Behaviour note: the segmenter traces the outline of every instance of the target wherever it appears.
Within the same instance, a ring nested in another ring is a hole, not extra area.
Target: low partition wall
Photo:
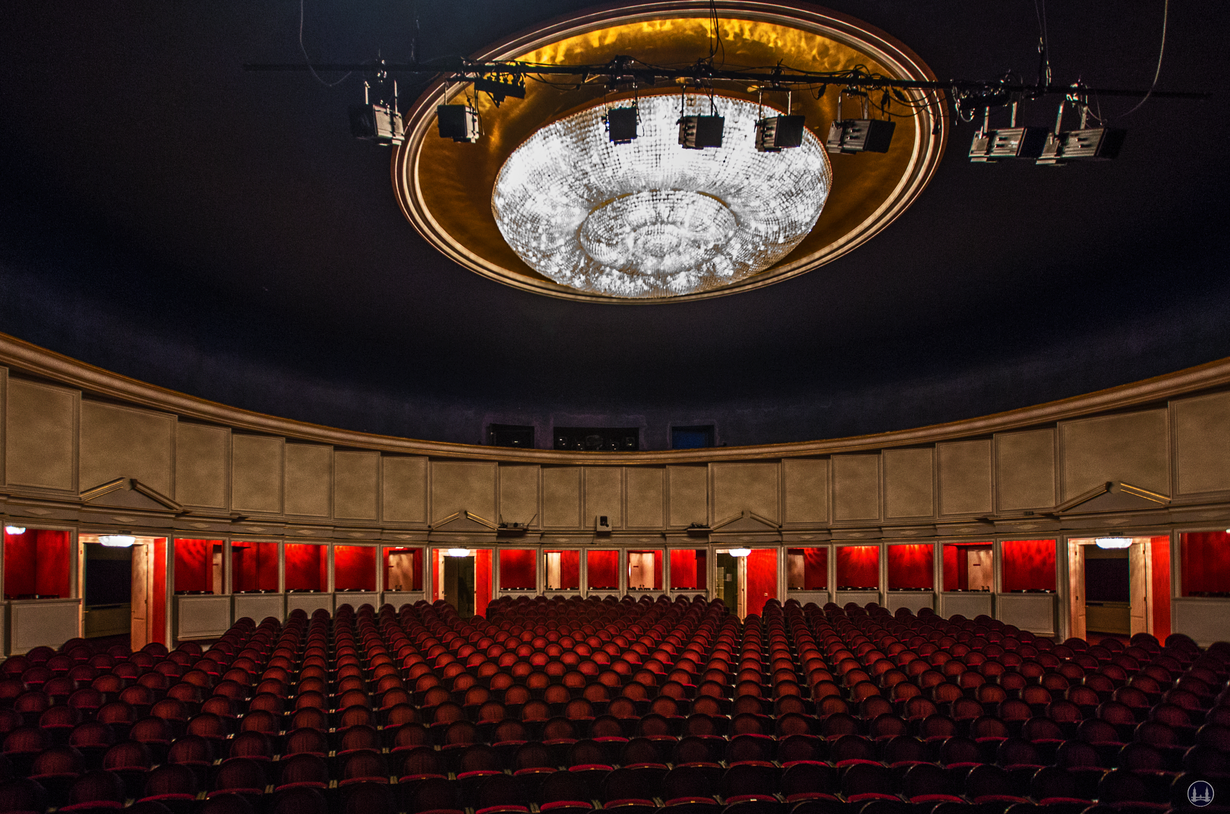
[[[881,596],[879,591],[869,591],[865,590],[847,591],[837,590],[834,601],[840,606],[843,607],[852,602],[860,606],[864,606],[870,603],[875,603],[879,604],[881,601]]]
[[[296,591],[287,593],[286,598],[286,611],[287,615],[296,610],[302,610],[310,616],[315,610],[322,609],[332,613],[334,609],[333,593],[321,592],[302,592]]]
[[[994,618],[994,594],[988,591],[957,591],[955,592],[942,592],[939,596],[939,607],[937,612],[944,617],[959,615],[971,620],[983,615]]]
[[[1192,638],[1202,647],[1206,647],[1218,641],[1230,641],[1230,598],[1177,597],[1172,600],[1172,626],[1174,630],[1181,631]]]
[[[280,620],[285,617],[285,595],[280,593],[238,593],[233,596],[234,619],[248,617],[258,623],[267,617],[274,617]]]
[[[933,591],[920,591],[888,591],[885,600],[885,608],[891,612],[895,612],[899,609],[905,608],[915,613],[923,609],[935,610],[935,595]]]
[[[1052,593],[1001,593],[996,596],[997,618],[1007,624],[1014,625],[1023,630],[1027,630],[1039,636],[1052,637],[1057,635],[1059,626],[1057,616],[1058,608],[1057,595]]]
[[[8,652],[12,654],[24,653],[37,646],[58,647],[69,639],[80,636],[81,604],[79,599],[11,601],[8,607],[8,625],[9,640]]]
[[[788,590],[786,596],[787,601],[791,599],[797,600],[800,604],[805,606],[810,603],[822,607],[832,600],[829,592],[825,590]]]
[[[224,634],[231,625],[231,597],[227,595],[188,595],[175,597],[176,633],[176,640],[206,639],[217,638]]]

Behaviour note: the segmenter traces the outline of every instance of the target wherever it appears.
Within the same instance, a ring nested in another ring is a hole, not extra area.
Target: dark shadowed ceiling
[[[401,215],[390,188],[388,151],[350,137],[345,108],[362,97],[360,77],[327,89],[306,73],[250,73],[242,65],[299,61],[299,3],[76,2],[19,0],[0,13],[0,331],[122,374],[234,406],[340,427],[435,440],[481,443],[487,423],[535,424],[541,446],[554,426],[640,426],[643,448],[667,447],[670,424],[716,423],[720,442],[736,445],[839,437],[955,420],[1071,396],[1230,356],[1230,285],[1226,195],[1230,5],[1218,2],[1172,3],[1159,89],[1213,91],[1208,102],[1153,100],[1119,122],[1130,131],[1118,161],[1050,169],[1021,164],[971,165],[965,157],[974,125],[955,127],[937,176],[912,208],[862,249],[806,275],[748,293],[677,305],[587,304],[516,291],[455,265],[427,245]],[[1010,69],[1033,81],[1039,28],[1033,0],[918,3],[914,0],[828,3],[899,38],[944,78],[995,78]],[[1155,70],[1163,16],[1161,2],[1049,2],[1047,9],[1055,81],[1147,89]],[[307,0],[304,43],[316,61],[409,60],[414,11],[411,0]],[[510,34],[590,4],[569,0],[420,2],[420,58],[471,54]],[[1051,124],[1055,108],[1050,100],[1027,109],[1028,123]],[[1101,99],[1103,113],[1125,112],[1135,101]]]

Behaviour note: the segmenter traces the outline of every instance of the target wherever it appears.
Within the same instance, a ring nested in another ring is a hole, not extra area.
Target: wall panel
[[[712,522],[719,522],[738,515],[745,511],[750,511],[775,523],[780,523],[781,507],[780,481],[781,477],[781,464],[775,463],[715,463],[710,466],[713,500]]]
[[[1060,438],[1062,453],[1062,500],[1066,501],[1111,480],[1118,480],[1166,495],[1171,493],[1170,483],[1168,413],[1165,409],[1145,411],[1064,422],[1060,426]]]
[[[175,419],[172,415],[83,400],[81,405],[79,483],[83,490],[123,477],[135,478],[168,497],[174,490],[174,469],[173,458]]]
[[[996,511],[1007,511],[1053,507],[1057,502],[1055,448],[1055,432],[1051,429],[999,434],[994,437],[996,498]]]
[[[382,459],[382,511],[384,521],[394,523],[427,523],[427,491],[428,459],[424,457],[413,457],[385,455]]]
[[[664,527],[665,468],[655,468],[629,467],[625,469],[627,514],[625,526],[629,528],[657,529]]]
[[[788,459],[783,461],[783,476],[785,496],[785,525],[798,524],[827,523],[829,519],[829,461],[825,459]]]
[[[282,513],[283,507],[284,439],[264,436],[233,434],[232,439],[232,508],[236,511],[243,512]]]
[[[521,523],[540,522],[539,491],[540,467],[536,465],[500,465],[499,470],[499,516],[497,520],[508,523]]]
[[[584,468],[584,504],[582,516],[582,527],[594,527],[598,516],[607,516],[611,528],[623,528],[623,469],[618,467],[590,467]]]
[[[367,520],[376,521],[379,516],[379,493],[380,457],[379,453],[367,451],[336,451],[334,455],[334,517],[341,519]]]
[[[5,420],[5,468],[7,484],[71,491],[77,491],[76,474],[76,445],[80,395],[75,391],[10,378],[7,385]]]
[[[333,473],[333,449],[329,446],[309,444],[287,443],[285,447],[285,510],[286,514],[328,518],[331,508],[331,485]]]
[[[970,514],[989,514],[993,512],[992,442],[989,438],[968,441],[946,442],[937,445],[939,496],[939,512],[943,515]]]
[[[880,518],[880,456],[872,454],[833,455],[833,485],[834,521],[847,522],[859,520],[876,520]]]
[[[577,528],[581,526],[582,499],[581,467],[542,467],[543,511],[543,526],[549,528]]]
[[[1180,495],[1230,490],[1230,393],[1218,393],[1211,395],[1172,402],[1174,429],[1177,490]]]
[[[707,524],[709,520],[708,470],[706,466],[667,466],[667,477],[670,527],[686,527],[694,523]]]
[[[175,500],[185,505],[224,509],[229,506],[230,484],[230,432],[229,428],[178,422],[176,428],[175,461],[176,468],[175,483]]]
[[[932,517],[934,513],[934,450],[929,448],[889,449],[884,452],[885,513],[888,518]]]
[[[431,486],[431,522],[435,523],[457,512],[468,511],[486,520],[494,522],[496,510],[496,464],[492,462],[474,462],[432,461],[430,470]]]

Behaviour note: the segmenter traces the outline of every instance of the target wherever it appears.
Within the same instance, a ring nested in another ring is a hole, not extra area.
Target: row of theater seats
[[[1129,814],[1187,807],[1187,791],[1197,779],[1225,785],[1230,776],[1230,644],[1202,650],[1184,636],[1091,646],[1079,639],[1056,644],[982,616],[973,620],[868,608],[768,603],[762,617],[734,618],[719,601],[503,598],[490,604],[486,618],[462,619],[445,603],[292,614],[286,621],[241,619],[206,651],[194,643],[98,653],[79,639],[0,663],[0,811],[128,811],[179,814],[230,812],[479,812],[493,814],[611,809],[628,814],[889,814],[926,809],[935,814],[1066,814],[1104,807]]]

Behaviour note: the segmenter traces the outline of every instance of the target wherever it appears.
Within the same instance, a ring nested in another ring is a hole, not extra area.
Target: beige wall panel
[[[331,486],[333,477],[333,450],[331,446],[289,443],[285,447],[285,514],[319,517],[328,517],[330,513]]]
[[[994,437],[996,498],[996,511],[1047,508],[1056,505],[1055,432],[1051,429],[999,434]]]
[[[582,517],[582,525],[586,527],[595,526],[597,517],[606,516],[612,528],[623,528],[623,469],[619,467],[591,467],[584,468],[584,503]]]
[[[1168,413],[1165,409],[1151,410],[1061,423],[1062,473],[1062,500],[1067,500],[1111,480],[1118,480],[1166,495],[1171,493],[1170,483]]]
[[[508,523],[523,523],[536,522],[542,518],[536,518],[539,512],[539,489],[540,467],[535,465],[500,465],[499,470],[499,516],[497,520]]]
[[[880,456],[872,454],[847,454],[832,457],[834,518],[837,522],[880,519],[880,477]]]
[[[885,511],[888,518],[932,517],[934,513],[934,452],[932,448],[916,448],[912,449],[889,449],[884,452]]]
[[[993,512],[992,445],[991,439],[939,443],[937,446],[939,496],[939,512],[943,515],[966,514],[988,514]]]
[[[334,516],[339,519],[374,520],[379,519],[379,483],[380,453],[369,451],[335,451],[334,456]]]
[[[496,519],[496,464],[492,462],[471,462],[433,461],[430,466],[431,488],[431,522],[437,522],[457,512],[468,511],[493,523]]]
[[[825,459],[788,459],[783,462],[783,473],[785,497],[785,523],[827,523],[829,519],[829,461]]]
[[[576,528],[582,526],[581,467],[544,467],[542,471],[543,511],[543,526],[551,528]]]
[[[660,529],[664,527],[665,468],[654,468],[629,467],[625,470],[627,516],[625,525],[629,528]]]
[[[383,518],[386,522],[409,523],[427,523],[427,487],[428,459],[424,457],[389,456],[382,457],[382,503]]]
[[[686,527],[694,523],[705,524],[709,523],[708,478],[708,466],[668,466],[667,475],[670,527]]]
[[[226,428],[179,422],[176,427],[176,490],[175,499],[179,502],[188,505],[223,509],[227,508],[229,495],[229,472],[230,430]]]
[[[1184,494],[1230,490],[1230,393],[1218,393],[1212,395],[1174,401],[1172,405],[1173,412],[1177,479],[1177,492]]]
[[[173,460],[175,417],[165,413],[156,413],[84,400],[81,405],[79,483],[82,489],[88,489],[121,477],[132,477],[169,497],[174,491]]]
[[[779,463],[716,463],[711,465],[713,500],[713,522],[720,522],[748,510],[775,523],[780,523],[780,490],[781,468]]]
[[[251,435],[233,434],[232,439],[232,508],[236,511],[283,513],[282,495],[285,439]]]
[[[8,484],[72,491],[77,491],[75,456],[77,433],[79,392],[17,380],[9,379],[7,390],[5,467]]]

